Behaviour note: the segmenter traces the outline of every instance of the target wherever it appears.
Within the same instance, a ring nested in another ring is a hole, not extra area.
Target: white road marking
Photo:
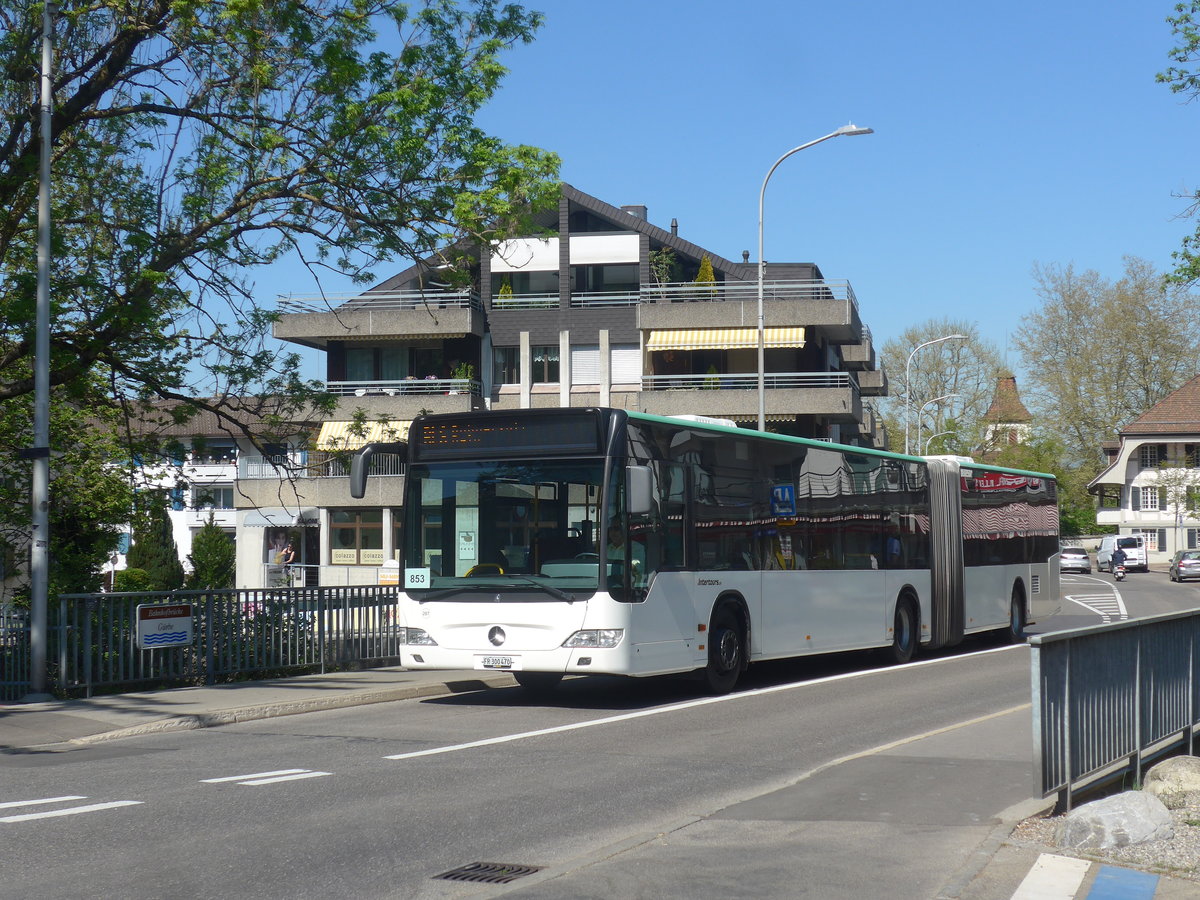
[[[294,774],[306,771],[302,769],[288,769],[269,772],[254,773],[242,775],[206,779],[202,779],[200,783],[213,783],[234,782],[249,779]]]
[[[1091,865],[1090,861],[1049,854],[1041,854],[1036,862],[1012,896],[1012,900],[1070,900],[1074,898]]]
[[[0,809],[15,808],[36,805],[87,799],[87,796],[77,795],[69,795],[67,796],[55,797],[24,801],[20,801],[0,802]]]
[[[135,805],[141,805],[143,801],[112,801],[114,802],[92,804],[78,807],[1,817],[0,823],[13,823],[32,820],[59,817]]]
[[[1129,617],[1121,595],[1114,589],[1111,594],[1101,594],[1067,595],[1066,599],[1101,617],[1102,622],[1106,624],[1114,620],[1124,620]]]
[[[854,672],[711,697],[707,697],[629,713],[532,731],[506,735],[460,744],[437,747],[382,757],[389,760],[401,760],[441,754],[516,741],[532,737],[554,734],[675,712],[681,710],[828,683],[879,674],[880,669]],[[893,672],[900,670],[940,664],[973,656],[1019,649],[1021,645],[986,650],[961,656],[919,661],[899,666],[892,666],[882,671]]]
[[[239,782],[240,784],[253,786],[303,779],[326,776],[330,776],[332,773],[321,771],[307,771],[291,775],[269,778],[251,780]]]
[[[234,782],[245,785],[261,785],[330,775],[333,773],[301,769],[286,769],[274,771],[206,779],[202,779],[200,783],[221,783]]]

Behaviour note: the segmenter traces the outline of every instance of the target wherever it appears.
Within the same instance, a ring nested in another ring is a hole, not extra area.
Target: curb
[[[959,900],[963,893],[989,865],[999,849],[1021,822],[1028,818],[1050,811],[1055,805],[1055,798],[1046,799],[1033,797],[1008,807],[997,815],[998,822],[981,844],[973,851],[967,861],[954,872],[936,896],[935,900]]]
[[[488,688],[511,686],[517,684],[511,676],[492,677],[448,682],[429,682],[404,685],[385,689],[352,691],[342,695],[258,704],[226,710],[176,716],[74,738],[61,743],[88,745],[142,735],[198,729],[305,713],[411,699],[426,698],[472,692]]]

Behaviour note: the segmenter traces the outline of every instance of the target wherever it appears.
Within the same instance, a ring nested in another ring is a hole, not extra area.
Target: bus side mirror
[[[370,468],[370,460],[377,453],[393,454],[405,459],[407,455],[407,443],[402,442],[367,443],[351,460],[350,484],[350,495],[356,499],[361,499],[365,496],[367,479]]]
[[[627,467],[626,476],[626,492],[628,513],[633,516],[639,516],[651,514],[653,507],[653,474],[651,468],[647,466],[632,465]]]

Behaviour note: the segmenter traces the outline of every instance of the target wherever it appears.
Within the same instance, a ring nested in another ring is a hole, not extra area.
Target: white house
[[[1197,501],[1200,496],[1200,378],[1199,374],[1120,430],[1118,442],[1104,445],[1110,463],[1089,485],[1088,490],[1099,497],[1097,523],[1103,525],[1117,525],[1121,534],[1138,533],[1145,535],[1150,562],[1166,563],[1177,549],[1200,547],[1200,512]]]

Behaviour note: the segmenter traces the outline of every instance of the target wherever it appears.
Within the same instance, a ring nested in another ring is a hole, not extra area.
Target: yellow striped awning
[[[758,347],[758,332],[756,328],[731,328],[727,329],[704,329],[656,330],[651,332],[645,348],[650,351],[677,350],[733,349],[750,349]],[[769,348],[802,348],[805,344],[803,327],[769,327],[764,329],[764,347]]]
[[[356,450],[370,442],[406,441],[411,420],[393,420],[385,424],[377,421],[362,423],[361,430],[355,428],[355,423],[351,421],[332,421],[323,423],[315,445],[317,450]]]

